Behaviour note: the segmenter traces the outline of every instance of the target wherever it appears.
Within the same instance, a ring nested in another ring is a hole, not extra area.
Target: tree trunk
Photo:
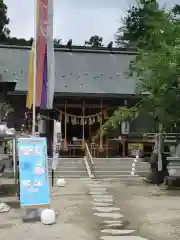
[[[164,138],[162,134],[162,126],[159,126],[159,134],[156,136],[155,141],[153,153],[152,153],[150,161],[150,172],[147,178],[147,181],[152,183],[156,183],[158,185],[164,182],[165,175],[166,176],[168,176],[168,172],[167,167],[168,162],[166,161],[166,157],[164,153]]]

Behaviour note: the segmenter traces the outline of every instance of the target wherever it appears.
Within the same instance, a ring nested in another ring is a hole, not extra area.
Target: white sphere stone
[[[54,211],[50,209],[46,209],[42,211],[41,216],[41,222],[45,225],[51,225],[55,223],[56,221],[56,215]]]
[[[58,180],[57,178],[56,185],[59,187],[65,187],[66,186],[66,182],[65,179],[59,178]]]
[[[135,174],[132,170],[131,175],[133,176]]]
[[[133,169],[135,167],[135,163],[133,163],[132,166]]]
[[[135,172],[135,168],[132,168],[132,172]]]
[[[137,163],[137,159],[134,159],[134,163]]]
[[[140,158],[139,157],[139,155],[136,155],[136,159]]]

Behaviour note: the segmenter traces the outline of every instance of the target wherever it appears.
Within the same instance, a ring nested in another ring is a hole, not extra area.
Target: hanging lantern
[[[121,123],[121,130],[122,134],[129,134],[130,129],[130,125],[128,121],[125,121]]]

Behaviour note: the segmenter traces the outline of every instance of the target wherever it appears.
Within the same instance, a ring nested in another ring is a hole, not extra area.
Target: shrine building
[[[44,135],[51,139],[53,130],[53,119],[56,118],[62,122],[62,137],[69,147],[78,141],[80,146],[82,140],[91,142],[97,131],[108,118],[109,114],[111,114],[116,107],[123,106],[132,106],[137,102],[136,89],[136,82],[133,77],[128,78],[126,74],[131,60],[135,57],[136,53],[133,49],[111,48],[113,49],[103,48],[94,49],[87,47],[73,47],[69,49],[65,47],[55,49],[55,84],[54,105],[52,111],[43,110],[39,110],[41,115],[48,123],[44,132]],[[28,81],[28,70],[30,47],[25,47],[0,45],[0,89],[1,93],[0,102],[0,118],[2,121],[3,115],[3,105],[5,101],[13,108],[12,112],[8,114],[7,121],[8,125],[16,129],[16,131],[20,131],[24,122],[24,115],[27,111],[26,106],[26,101]],[[129,123],[129,128],[127,133],[123,133],[121,126],[117,129],[108,135],[108,141],[114,142],[122,136],[137,132],[144,125],[139,121]],[[128,153],[123,153],[116,142],[111,149],[114,155],[117,154],[123,155]],[[100,144],[107,144],[107,139],[102,138]]]

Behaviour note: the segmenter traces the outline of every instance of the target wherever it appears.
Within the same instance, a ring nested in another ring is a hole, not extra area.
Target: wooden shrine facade
[[[89,143],[93,156],[100,156],[104,155],[109,156],[115,156],[117,155],[126,156],[128,152],[122,152],[124,151],[122,146],[125,142],[120,143],[119,138],[121,136],[123,140],[127,138],[121,131],[121,126],[108,134],[108,136],[102,136],[99,131],[108,118],[117,107],[122,106],[133,106],[136,100],[133,96],[118,96],[97,95],[95,94],[90,96],[86,95],[70,96],[65,97],[55,96],[53,110],[49,111],[38,109],[37,112],[37,116],[40,115],[41,119],[46,120],[46,124],[45,131],[43,135],[47,137],[49,141],[49,153],[52,154],[52,149],[53,129],[54,119],[61,121],[62,136],[63,142],[61,155],[75,157],[83,154],[82,151],[83,142]],[[13,113],[8,116],[8,125],[15,128],[17,131],[21,131],[22,125],[26,125],[26,129],[31,130],[31,120],[29,126],[27,124],[24,113],[28,111],[25,107],[25,103],[26,95],[12,95],[8,97],[14,109]],[[130,127],[130,131],[135,131],[135,129]]]
[[[70,99],[58,98],[55,99],[54,107],[57,111],[57,117],[62,123],[62,134],[64,151],[62,154],[68,154],[72,156],[78,154],[78,147],[79,149],[79,153],[84,142],[88,143],[91,149],[94,156],[98,156],[100,152],[104,152],[106,155],[110,155],[110,149],[108,149],[108,138],[117,139],[121,134],[121,126],[109,135],[104,137],[99,131],[112,113],[118,106],[125,106],[126,103],[132,104],[133,99],[129,98],[129,101],[123,97],[121,98],[113,98],[113,96],[109,97],[101,95],[103,96],[86,97],[88,96],[75,97]],[[112,154],[116,155],[121,152],[123,154],[120,149],[119,143],[116,142],[111,150]]]
[[[55,90],[53,111],[38,110],[39,113],[47,119],[46,135],[49,140],[49,149],[53,149],[51,145],[53,129],[53,119],[56,118],[62,121],[62,135],[65,148],[72,145],[75,142],[79,142],[79,146],[85,141],[99,146],[95,149],[102,149],[102,145],[108,145],[105,137],[100,136],[94,144],[93,138],[115,108],[124,105],[132,106],[136,101],[135,87],[136,87],[135,79],[131,78],[127,78],[125,74],[128,70],[130,61],[135,57],[136,53],[133,49],[122,49],[118,48],[108,49],[106,48],[94,49],[83,47],[73,47],[69,49],[65,46],[60,49],[55,49]],[[11,89],[7,90],[6,99],[12,106],[14,110],[8,117],[8,123],[10,127],[14,127],[17,131],[21,129],[27,110],[25,106],[26,102],[28,75],[29,47],[11,46],[6,46],[0,45],[0,63],[4,63],[0,67],[0,74],[4,75],[3,81],[10,82],[16,81],[15,89]],[[120,140],[121,132],[121,126],[108,136],[112,141],[117,143],[113,149],[114,154],[127,155],[121,148]],[[130,124],[130,131],[135,132],[137,129],[137,123]],[[71,147],[71,154],[76,151]]]

